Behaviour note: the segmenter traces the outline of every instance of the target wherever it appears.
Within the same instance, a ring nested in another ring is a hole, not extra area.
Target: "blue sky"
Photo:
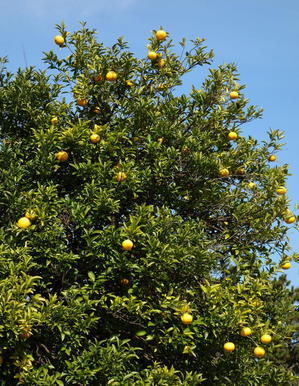
[[[162,25],[170,34],[174,41],[178,42],[183,37],[190,39],[197,37],[204,37],[208,46],[216,51],[215,65],[234,61],[238,65],[241,82],[247,84],[246,95],[252,104],[257,104],[265,109],[263,119],[247,126],[244,132],[260,139],[266,139],[266,131],[271,128],[285,130],[285,147],[279,155],[279,163],[289,163],[292,175],[288,181],[289,196],[292,201],[292,210],[299,201],[298,189],[299,183],[299,124],[298,120],[299,104],[299,21],[299,0],[174,0],[170,1],[144,0],[25,0],[6,1],[2,0],[1,5],[2,18],[0,28],[0,56],[8,56],[11,70],[28,65],[42,66],[42,52],[54,49],[53,38],[56,34],[54,26],[62,21],[66,23],[69,31],[77,29],[80,21],[87,21],[89,27],[99,30],[99,39],[108,45],[114,42],[117,37],[124,36],[129,43],[131,49],[138,56],[145,56],[147,41],[152,29],[157,29]],[[293,283],[298,283],[299,264],[295,265],[287,274]],[[299,251],[298,232],[290,231],[294,251]],[[186,92],[190,82],[199,86],[202,78],[199,73],[198,79],[186,80]]]

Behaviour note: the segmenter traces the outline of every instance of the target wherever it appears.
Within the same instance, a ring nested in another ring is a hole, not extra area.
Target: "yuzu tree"
[[[82,28],[74,33],[67,32],[64,25],[58,26],[57,48],[45,54],[46,72],[30,67],[11,74],[2,63],[0,97],[1,172],[0,179],[0,374],[1,384],[61,385],[290,385],[297,381],[287,356],[295,333],[293,296],[286,281],[277,279],[285,261],[298,260],[298,254],[291,254],[287,233],[290,226],[296,227],[296,215],[291,211],[288,196],[276,191],[287,184],[288,166],[272,164],[281,147],[282,131],[269,131],[269,140],[261,143],[242,132],[246,123],[261,117],[262,111],[247,100],[234,63],[212,68],[198,91],[194,85],[188,94],[181,91],[183,76],[198,67],[212,64],[213,52],[204,47],[204,39],[196,38],[185,53],[177,55],[169,34],[162,28],[154,32],[141,60],[134,56],[121,38],[109,48],[97,41],[95,32],[82,23]],[[260,340],[262,335],[270,335],[272,341],[264,345]],[[34,214],[32,222],[25,213]]]

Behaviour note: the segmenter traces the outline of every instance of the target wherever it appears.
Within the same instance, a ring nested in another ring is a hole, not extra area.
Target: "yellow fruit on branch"
[[[158,41],[164,41],[167,37],[167,33],[166,31],[161,29],[161,30],[156,31],[155,35]]]
[[[56,35],[58,36],[55,36],[54,40],[57,45],[61,46],[63,45],[65,41],[63,37],[60,35]]]
[[[229,170],[227,168],[223,168],[219,170],[219,176],[222,177],[228,177],[230,174]]]
[[[151,60],[156,60],[158,57],[158,53],[154,51],[149,51],[148,54],[148,58]]]
[[[127,86],[131,87],[135,85],[134,84],[131,80],[127,80],[126,82]]]
[[[185,312],[187,313],[185,313],[181,316],[181,320],[183,324],[188,325],[192,323],[193,321],[193,316],[189,313]]]
[[[255,346],[254,352],[254,356],[258,358],[263,358],[265,355],[265,351],[262,347],[258,346],[256,348]]]
[[[162,60],[161,58],[158,62],[158,66],[160,69],[164,68],[166,64],[166,60],[162,58]]]
[[[228,139],[231,140],[236,140],[238,136],[238,134],[237,133],[232,131],[233,132],[229,132],[228,135]]]
[[[237,99],[239,96],[238,92],[234,91],[233,90],[230,94],[230,98],[233,99]]]
[[[269,334],[265,334],[261,336],[260,341],[265,344],[269,344],[272,340],[272,338]]]
[[[283,195],[287,193],[287,188],[283,186],[281,186],[277,188],[276,192],[281,195]]]
[[[56,159],[60,162],[66,162],[69,158],[69,156],[67,152],[65,151],[58,151],[60,152],[56,153]]]
[[[257,187],[256,183],[252,182],[250,182],[249,181],[248,186],[250,189],[255,189]]]
[[[54,125],[58,123],[58,119],[59,120],[57,116],[53,116],[51,119],[51,123]]]
[[[106,80],[111,81],[115,81],[117,79],[118,75],[115,71],[110,71],[108,72],[107,72],[106,76]]]
[[[241,176],[245,175],[246,171],[244,168],[238,168],[235,170],[235,174],[239,176]]]
[[[244,337],[250,336],[252,333],[252,332],[251,328],[247,327],[243,327],[240,332],[240,335]]]
[[[292,265],[291,262],[286,262],[282,264],[281,267],[281,268],[285,270],[290,269]]]
[[[122,172],[118,172],[115,177],[118,182],[123,182],[127,177],[126,173]]]
[[[231,352],[235,350],[235,344],[231,342],[226,342],[223,347],[226,352]]]
[[[26,229],[31,225],[31,221],[26,217],[21,217],[18,221],[17,223],[18,227],[22,229]]]
[[[98,134],[94,133],[90,135],[90,141],[95,144],[99,142],[101,138],[100,137]]]
[[[276,161],[277,159],[276,155],[270,155],[268,158],[269,161],[272,162]]]
[[[286,218],[285,217],[285,221],[287,224],[291,224],[295,222],[296,222],[296,217],[294,216],[290,216]]]
[[[100,107],[96,106],[98,107],[95,107],[94,111],[96,114],[100,114],[101,112]]]
[[[123,241],[122,244],[122,248],[127,251],[131,251],[134,245],[134,243],[129,239],[127,239]]]
[[[81,99],[79,99],[77,100],[77,104],[82,107],[86,107],[88,104],[88,100],[85,98]]]
[[[129,284],[129,280],[126,278],[122,278],[120,282],[122,285],[127,286]]]

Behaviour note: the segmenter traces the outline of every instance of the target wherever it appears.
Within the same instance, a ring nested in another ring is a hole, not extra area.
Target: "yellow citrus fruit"
[[[148,54],[148,58],[151,60],[156,60],[158,56],[158,53],[154,51],[149,51]]]
[[[122,248],[127,251],[131,251],[134,245],[132,241],[128,239],[127,239],[123,241],[122,244]]]
[[[181,317],[181,319],[182,323],[187,325],[192,323],[193,321],[193,316],[189,313],[185,312],[187,313],[184,313]]]
[[[100,136],[98,134],[94,133],[90,135],[90,141],[95,144],[96,142],[97,144],[100,140]]]
[[[56,159],[61,162],[66,162],[69,158],[69,156],[67,152],[65,151],[58,151],[60,152],[56,153]]]
[[[226,342],[223,347],[225,351],[230,352],[234,351],[235,349],[235,344],[231,342]]]
[[[37,218],[37,216],[34,212],[30,211],[26,211],[25,216],[25,217],[31,221],[35,221]]]
[[[238,175],[244,175],[246,172],[247,171],[243,168],[238,168],[237,170],[236,168],[235,174]]]
[[[157,39],[157,40],[162,41],[166,39],[167,35],[167,34],[165,30],[158,30],[155,35]]]
[[[96,114],[100,114],[101,112],[100,108],[98,106],[96,107],[95,107],[94,111]]]
[[[118,172],[115,177],[118,182],[123,182],[127,177],[126,173],[122,172]]]
[[[281,195],[283,195],[287,193],[287,188],[283,187],[285,186],[281,186],[277,188],[276,192]]]
[[[219,175],[222,177],[228,177],[230,174],[228,169],[226,168],[222,168],[221,170],[220,168]]]
[[[272,337],[268,334],[263,334],[265,335],[262,335],[260,339],[262,343],[267,344],[268,344],[272,341]]]
[[[285,221],[287,224],[291,224],[295,222],[296,222],[296,217],[294,216],[289,216],[291,217],[287,217],[285,220]]]
[[[166,60],[162,58],[162,59],[159,60],[158,64],[159,68],[164,68],[166,64]]]
[[[126,278],[122,278],[120,282],[121,282],[121,284],[126,286],[127,285],[129,284],[129,280]]]
[[[237,99],[239,96],[238,92],[234,91],[233,90],[230,94],[230,98],[233,99]]]
[[[88,101],[85,97],[84,99],[79,99],[77,100],[77,104],[82,107],[84,107],[88,105]]]
[[[290,268],[291,268],[292,265],[291,262],[286,262],[282,264],[281,267],[281,268],[286,270]]]
[[[131,86],[130,87],[134,86],[134,84],[131,80],[127,80],[126,82],[127,86]]]
[[[258,346],[256,348],[255,346],[254,353],[255,357],[259,358],[263,358],[265,355],[265,351],[262,347]]]
[[[273,162],[277,160],[277,159],[276,155],[270,155],[268,158],[269,161]]]
[[[54,40],[56,44],[60,46],[64,44],[65,40],[64,39],[61,35],[56,35],[58,36],[55,36]]]
[[[250,182],[249,181],[248,186],[250,189],[255,189],[257,187],[256,183],[252,182]]]
[[[240,335],[244,337],[250,336],[252,333],[252,332],[251,328],[247,327],[243,327],[240,332]]]
[[[95,82],[99,82],[102,81],[103,77],[102,79],[102,75],[98,74],[99,75],[94,76],[94,80]]]
[[[19,228],[20,227],[22,229],[26,229],[31,225],[31,221],[26,217],[22,217],[18,220],[17,224]]]
[[[114,71],[111,71],[107,72],[106,76],[106,80],[110,81],[114,81],[116,80],[118,76],[116,72]]]
[[[58,123],[58,117],[57,116],[53,116],[51,119],[51,123],[54,125]]]
[[[232,131],[233,132],[229,132],[228,135],[228,139],[231,140],[236,140],[238,136],[238,134],[237,133]]]
[[[160,137],[162,138],[158,138],[158,141],[160,144],[164,143],[165,139],[164,137]]]

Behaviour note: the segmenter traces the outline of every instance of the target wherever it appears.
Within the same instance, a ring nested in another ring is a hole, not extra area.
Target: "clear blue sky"
[[[216,55],[215,64],[227,62],[236,62],[239,68],[241,82],[247,84],[246,95],[252,103],[265,108],[264,118],[246,127],[245,132],[261,139],[266,139],[266,131],[271,128],[284,130],[286,146],[279,156],[279,163],[289,163],[292,176],[288,179],[289,196],[292,201],[292,210],[299,201],[299,124],[298,120],[299,104],[299,0],[174,0],[170,1],[142,0],[24,0],[1,1],[0,48],[0,56],[8,56],[10,61],[9,69],[13,70],[26,64],[41,67],[42,52],[54,49],[53,38],[56,33],[54,26],[62,21],[66,23],[69,30],[78,29],[80,21],[87,21],[89,27],[99,30],[99,38],[108,45],[114,42],[117,37],[124,36],[137,56],[144,56],[146,52],[147,39],[153,29],[163,26],[175,41],[179,41],[183,37],[190,39],[200,36],[207,39],[207,45],[215,50]],[[299,284],[299,265],[295,264],[288,276],[294,284]],[[292,230],[290,234],[294,251],[299,251],[298,232]],[[192,83],[200,85],[201,76],[197,79],[192,79]]]

